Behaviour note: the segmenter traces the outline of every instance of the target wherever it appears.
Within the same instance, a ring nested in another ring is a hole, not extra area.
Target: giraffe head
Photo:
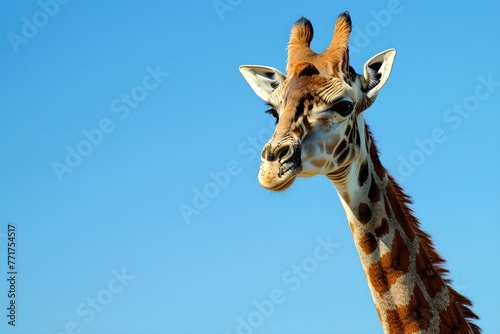
[[[312,51],[310,45],[313,35],[313,29],[309,20],[301,18],[293,26],[288,47],[287,75],[272,67],[244,65],[239,69],[257,95],[270,106],[269,112],[277,119],[276,129],[268,143],[264,146],[261,156],[262,161],[259,174],[259,182],[265,188],[276,191],[283,190],[290,186],[297,176],[307,177],[319,174],[332,174],[349,165],[364,148],[365,132],[362,112],[373,103],[380,89],[389,77],[395,55],[395,49],[390,49],[376,55],[365,63],[362,75],[358,75],[349,64],[348,41],[351,30],[351,20],[349,14],[345,12],[338,16],[331,43],[325,51],[319,54]]]

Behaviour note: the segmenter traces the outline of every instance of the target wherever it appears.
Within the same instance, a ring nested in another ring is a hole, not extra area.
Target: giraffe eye
[[[342,100],[334,105],[331,109],[331,110],[336,112],[342,116],[346,116],[352,112],[354,105],[351,101],[346,100]]]
[[[279,117],[278,112],[273,108],[271,108],[267,110],[264,112],[270,114],[276,119],[276,123],[278,123]]]

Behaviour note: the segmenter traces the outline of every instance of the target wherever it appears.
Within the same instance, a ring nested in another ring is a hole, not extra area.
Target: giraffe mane
[[[388,191],[388,196],[390,200],[392,195],[398,206],[393,208],[398,217],[400,222],[407,222],[412,231],[414,232],[425,254],[428,258],[441,279],[442,279],[450,293],[450,304],[454,303],[465,319],[473,334],[480,334],[481,330],[476,324],[471,321],[476,320],[480,318],[471,310],[472,304],[471,300],[461,294],[452,287],[452,281],[448,276],[449,270],[444,267],[446,262],[439,254],[435,248],[432,240],[429,234],[422,230],[420,222],[415,216],[411,207],[412,203],[411,197],[405,193],[401,187],[396,181],[393,176],[387,173],[389,180],[387,187],[393,192]],[[369,127],[365,123],[366,132],[368,137],[371,142],[370,152],[370,156],[375,166],[383,168],[379,158],[379,151]]]

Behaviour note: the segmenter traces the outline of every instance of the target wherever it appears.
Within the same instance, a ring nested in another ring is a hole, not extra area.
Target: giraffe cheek
[[[303,162],[312,159],[320,154],[320,152],[317,146],[312,144],[312,143],[305,142],[302,144],[301,151],[301,159]]]
[[[335,149],[338,145],[338,142],[336,141],[329,141],[331,142],[327,142],[325,146],[326,149],[326,153],[330,155],[333,155]]]
[[[319,169],[322,169],[325,165],[325,160],[321,159],[313,159],[315,158],[311,159],[310,163],[315,167]]]

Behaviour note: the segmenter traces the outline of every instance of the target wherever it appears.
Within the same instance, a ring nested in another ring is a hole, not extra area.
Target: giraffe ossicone
[[[362,113],[371,106],[390,75],[396,52],[393,48],[372,57],[365,63],[362,74],[357,74],[349,63],[348,41],[351,30],[351,20],[347,11],[339,16],[335,25],[332,41],[324,52],[316,53],[310,48],[313,32],[312,23],[303,17],[296,22],[292,29],[288,46],[288,57],[285,75],[273,67],[249,65],[240,66],[240,71],[256,94],[270,106],[269,113],[277,118],[275,131],[263,148],[258,178],[261,185],[269,190],[281,191],[289,187],[297,177],[307,177],[324,174],[333,182],[345,211],[378,315],[385,333],[480,333],[481,329],[472,321],[479,318],[471,311],[471,302],[452,288],[443,265],[444,261],[435,250],[429,235],[422,231],[409,206],[411,201],[380,162],[377,149]]]

